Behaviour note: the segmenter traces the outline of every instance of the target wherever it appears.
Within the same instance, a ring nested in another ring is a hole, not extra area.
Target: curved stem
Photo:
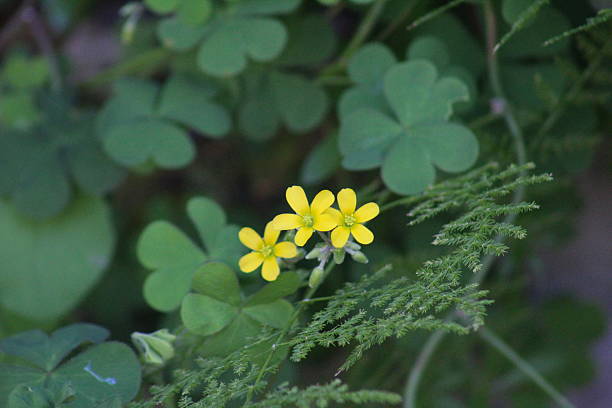
[[[497,59],[494,49],[496,38],[496,18],[490,0],[484,2],[486,29],[489,80],[495,96],[492,103],[498,106],[499,110],[514,141],[516,158],[519,165],[524,165],[527,161],[525,145],[522,131],[515,118],[512,108],[506,99],[500,79]],[[429,337],[418,356],[415,364],[410,371],[406,384],[404,395],[404,408],[415,408],[417,393],[423,373],[436,349],[447,333],[438,329]],[[471,279],[470,284],[479,284],[483,281],[497,256],[488,254],[482,261],[482,269]],[[517,204],[523,200],[525,193],[525,186],[520,186],[514,192],[512,199],[512,204]],[[513,223],[518,214],[509,214],[504,218],[503,223]],[[500,243],[504,241],[504,237],[499,235],[495,237],[495,242]],[[519,175],[523,177],[527,171],[523,170]]]
[[[490,330],[484,327],[482,327],[478,332],[481,338],[512,362],[519,369],[545,392],[560,406],[564,408],[575,408],[573,404],[566,398],[551,384],[530,364],[519,355],[507,344],[503,340]]]

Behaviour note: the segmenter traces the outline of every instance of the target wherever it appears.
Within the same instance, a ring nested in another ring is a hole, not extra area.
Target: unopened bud
[[[309,287],[312,288],[319,284],[323,276],[324,272],[323,268],[319,266],[315,268],[312,270],[309,280]]]
[[[361,246],[355,242],[351,241],[347,241],[346,245],[345,243],[345,247],[346,247],[353,250],[357,251],[361,249]]]
[[[346,252],[345,251],[343,248],[336,248],[338,249],[334,249],[333,252],[334,262],[337,264],[342,264],[344,261]]]
[[[367,257],[362,252],[358,251],[352,253],[351,256],[353,260],[360,263],[367,264],[369,261]]]
[[[322,249],[316,247],[310,251],[305,257],[305,259],[309,260],[318,258],[321,254],[322,253]]]
[[[132,340],[140,352],[145,363],[156,365],[162,365],[174,356],[174,349],[172,344],[176,337],[177,336],[171,334],[167,329],[162,329],[149,334],[145,333],[135,332],[132,335]]]

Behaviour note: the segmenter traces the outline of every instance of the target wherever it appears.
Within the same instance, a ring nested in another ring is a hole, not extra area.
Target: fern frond
[[[520,14],[517,19],[512,25],[511,29],[507,32],[495,46],[492,51],[496,54],[500,47],[504,45],[511,37],[524,28],[529,21],[534,18],[543,6],[549,3],[549,0],[537,0]]]

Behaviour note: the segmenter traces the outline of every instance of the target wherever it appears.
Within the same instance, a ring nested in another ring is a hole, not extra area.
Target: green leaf
[[[0,257],[3,261],[0,267],[0,305],[27,318],[41,320],[58,318],[70,310],[97,281],[109,262],[114,244],[114,235],[108,209],[102,200],[94,198],[78,197],[66,210],[62,215],[44,223],[25,220],[8,204],[0,201],[0,243]]]
[[[92,347],[68,361],[51,374],[50,381],[61,384],[70,383],[76,392],[76,397],[70,406],[77,408],[87,408],[92,406],[94,402],[99,402],[116,397],[120,398],[123,403],[127,403],[135,397],[140,387],[141,377],[140,365],[134,352],[126,345],[116,342],[107,342]],[[89,367],[90,372],[84,368]],[[106,378],[108,382],[101,381]],[[97,379],[92,373],[96,373]]]
[[[230,10],[238,14],[251,15],[259,15],[282,14],[288,13],[296,9],[299,4],[300,4],[301,0],[243,0],[243,1],[234,2]]]
[[[503,0],[501,9],[502,15],[504,19],[507,23],[511,24],[515,23],[518,18],[524,10],[525,11],[533,2],[533,0]]]
[[[6,407],[8,403],[8,398],[12,391],[21,384],[28,385],[42,384],[44,379],[45,372],[39,369],[22,366],[4,364],[0,363],[0,407]]]
[[[390,67],[391,68],[397,62],[395,57],[388,47],[380,43],[369,43],[360,48],[351,58],[347,68],[350,78],[355,82],[359,84],[382,84],[381,79]]]
[[[162,91],[159,109],[159,114],[167,118],[175,120],[212,137],[220,137],[226,134],[230,128],[230,119],[229,114],[225,108],[209,100],[216,92],[216,86],[210,82],[201,79],[197,80],[183,75],[173,75],[166,83]]]
[[[321,15],[316,14],[296,17],[288,22],[288,36],[289,40],[287,46],[275,62],[277,64],[285,66],[304,66],[320,64],[331,58],[337,47],[337,39],[333,29],[329,21]]]
[[[25,130],[31,127],[40,120],[41,115],[34,103],[34,96],[29,92],[11,92],[9,93],[3,93],[0,102],[0,121],[5,124],[10,128]]]
[[[290,271],[280,274],[276,280],[267,284],[260,290],[250,297],[245,304],[246,307],[271,303],[277,300],[294,293],[302,285],[299,276],[294,272]]]
[[[307,185],[315,185],[320,183],[331,176],[340,167],[341,157],[337,147],[338,139],[337,134],[333,134],[320,141],[311,151],[304,162],[301,169],[300,176],[301,181]]]
[[[423,59],[428,60],[434,64],[439,70],[450,64],[450,58],[448,54],[448,49],[445,43],[435,36],[423,36],[417,38],[411,42],[410,46],[407,52],[407,59],[411,60],[418,59]]]
[[[227,222],[225,214],[222,208],[215,202],[209,198],[201,197],[197,197],[189,200],[187,206],[187,210],[189,217],[194,224],[204,244],[209,251],[214,247],[217,236],[221,233]]]
[[[16,88],[28,89],[40,87],[46,83],[49,77],[49,65],[47,60],[43,57],[27,57],[23,55],[16,54],[8,58],[0,75],[7,83]]]
[[[196,46],[203,36],[205,31],[204,27],[184,23],[183,21],[176,17],[169,17],[159,22],[156,32],[159,39],[165,47],[179,51],[186,51]]]
[[[293,313],[293,306],[285,300],[280,299],[270,303],[258,304],[243,308],[243,312],[255,320],[263,324],[279,329],[283,328],[290,319]]]
[[[261,330],[261,325],[255,320],[241,312],[229,325],[219,332],[206,339],[201,348],[201,353],[205,356],[218,356],[223,357],[234,351],[239,349],[252,342],[252,338],[260,334]]]
[[[170,13],[176,9],[178,5],[180,0],[144,0],[144,1],[148,8],[157,13],[162,14]]]
[[[245,253],[245,248],[239,240],[238,236],[240,228],[234,225],[226,225],[217,236],[213,245],[209,251],[210,260],[217,260],[222,261],[229,265],[237,265],[240,257]]]
[[[237,277],[235,273],[230,267],[223,263],[219,262],[207,262],[198,269],[193,276],[192,285],[193,290],[201,294],[223,302],[238,306],[241,301],[240,289]]]
[[[273,93],[276,106],[284,122],[292,132],[305,132],[314,128],[323,118],[327,110],[328,103],[327,96],[323,89],[312,81],[309,81],[300,76],[277,72],[273,72],[270,76],[270,84]]]
[[[273,19],[260,17],[254,18],[235,17],[227,21],[205,39],[200,47],[197,58],[198,64],[203,71],[213,76],[230,76],[238,74],[246,67],[247,57],[259,62],[263,62],[271,60],[280,54],[287,40],[287,31],[281,23]]]
[[[140,166],[151,160],[163,168],[173,169],[182,167],[192,161],[195,155],[195,149],[186,132],[179,128],[162,120],[156,119],[147,119],[138,122],[134,122],[114,127],[105,135],[104,144],[105,151],[119,162],[127,166]]]
[[[385,76],[384,85],[385,94],[391,107],[404,126],[411,126],[438,121],[447,120],[452,113],[452,104],[461,100],[468,100],[469,95],[467,87],[460,81],[454,78],[444,78],[437,80],[437,71],[434,65],[424,60],[418,60],[396,65],[389,70]],[[408,82],[412,86],[405,86]]]
[[[169,311],[178,307],[182,299],[189,290],[194,272],[206,259],[205,254],[188,238],[171,224],[163,221],[156,221],[148,226],[142,234],[138,242],[137,252],[140,262],[147,268],[157,270],[145,280],[144,295],[147,302],[156,309],[162,311]]]
[[[195,333],[206,336],[216,333],[226,327],[240,313],[236,307],[222,301],[217,300],[208,296],[197,294],[188,294],[183,300],[181,307],[181,318],[186,328]]]
[[[11,392],[8,398],[8,408],[53,408],[55,405],[49,400],[46,392],[40,387],[33,387],[24,385],[20,385]]]
[[[415,194],[422,191],[435,181],[435,171],[425,150],[416,138],[402,137],[393,147],[390,151],[383,164],[381,173],[383,180],[389,189],[399,194]]]
[[[478,143],[474,134],[466,127],[451,123],[442,123],[420,128],[418,127],[411,132],[411,136],[419,139],[426,148],[433,164],[442,170],[449,172],[460,172],[466,170],[474,164],[478,155]]]
[[[125,170],[120,167],[111,160],[104,152],[101,145],[96,141],[92,140],[88,140],[70,149],[66,153],[66,159],[76,183],[84,192],[96,195],[102,195],[112,190],[122,181],[125,176]]]
[[[201,24],[208,20],[213,10],[213,5],[211,0],[182,0],[177,11],[177,16],[183,23],[195,25]]]

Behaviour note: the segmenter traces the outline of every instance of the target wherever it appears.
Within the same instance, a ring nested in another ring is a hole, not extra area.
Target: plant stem
[[[397,28],[403,24],[406,19],[410,16],[414,9],[422,0],[414,0],[406,6],[402,12],[395,17],[392,21],[376,38],[377,41],[382,41],[394,32]]]
[[[565,397],[551,384],[530,364],[519,355],[507,344],[503,340],[490,330],[483,326],[478,332],[481,338],[498,351],[509,360],[545,392],[560,406],[564,408],[575,408],[573,404]]]
[[[488,61],[488,70],[489,78],[495,97],[502,108],[501,113],[514,141],[517,161],[519,165],[523,165],[527,162],[525,145],[522,131],[515,118],[512,108],[506,99],[500,79],[497,59],[494,49],[496,41],[496,18],[490,0],[486,0],[484,4],[485,15]],[[411,370],[406,384],[404,396],[404,408],[416,408],[416,397],[421,378],[434,352],[447,333],[438,329],[429,337],[418,356],[416,362]],[[471,279],[470,284],[480,284],[486,276],[496,258],[495,255],[487,255],[482,262],[482,269]],[[520,186],[513,192],[512,203],[517,204],[523,200],[525,193],[525,186]],[[509,214],[504,218],[503,223],[513,223],[518,214]],[[496,243],[504,242],[504,237],[499,235],[494,238]],[[525,176],[525,169],[519,175]]]
[[[314,294],[325,280],[335,265],[335,262],[330,262],[327,266],[322,277],[316,285],[310,288],[306,293],[289,320],[277,337],[274,343],[275,346],[281,343],[301,313],[306,307]],[[274,354],[275,349],[273,348],[269,353],[256,378],[254,383],[249,389],[243,407],[248,405],[252,399],[254,390],[261,380]]]
[[[370,7],[351,40],[335,63],[333,63],[323,70],[319,76],[319,81],[323,81],[325,77],[331,76],[344,69],[350,58],[354,53],[367,39],[375,24],[383,10],[387,0],[376,0]]]

